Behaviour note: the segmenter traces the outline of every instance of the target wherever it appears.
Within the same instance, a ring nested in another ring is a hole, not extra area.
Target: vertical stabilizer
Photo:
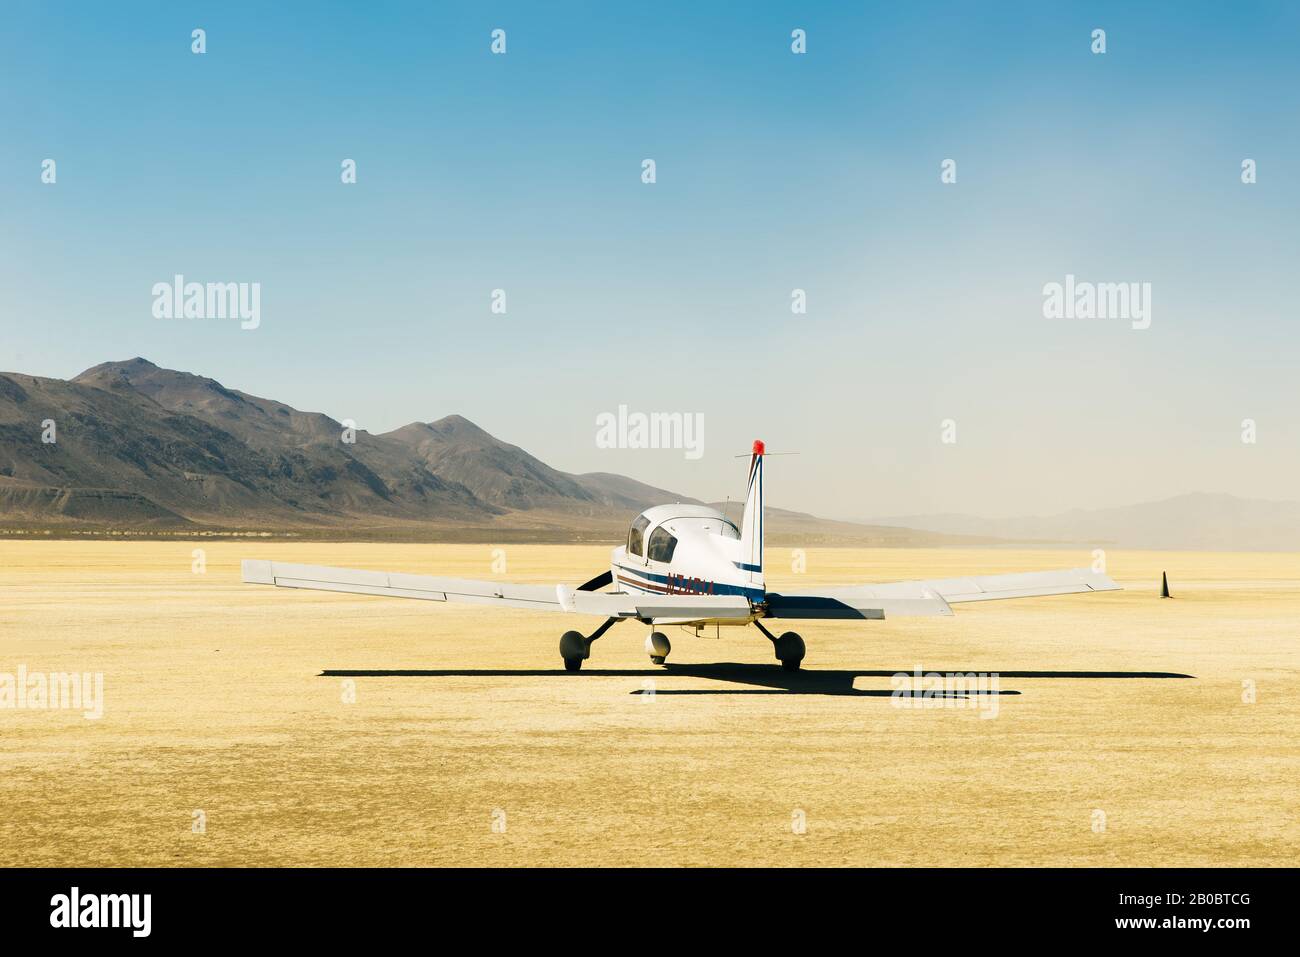
[[[764,538],[763,463],[765,448],[762,440],[755,440],[750,464],[747,495],[742,520],[740,557],[737,563],[747,584],[752,587],[765,588],[763,568]]]

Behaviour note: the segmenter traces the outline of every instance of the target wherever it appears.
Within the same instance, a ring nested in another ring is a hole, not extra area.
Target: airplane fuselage
[[[740,565],[740,532],[730,520],[714,509],[695,505],[666,505],[649,509],[634,519],[627,543],[614,549],[611,558],[611,574],[616,591],[661,595],[712,595],[743,596],[754,605],[762,605],[766,591],[749,583]],[[746,620],[728,619],[726,624],[748,624]]]

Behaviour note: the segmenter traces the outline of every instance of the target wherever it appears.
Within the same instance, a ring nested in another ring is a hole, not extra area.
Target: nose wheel
[[[663,665],[671,651],[671,645],[667,637],[662,632],[652,631],[645,641],[645,649],[652,663],[658,665]]]

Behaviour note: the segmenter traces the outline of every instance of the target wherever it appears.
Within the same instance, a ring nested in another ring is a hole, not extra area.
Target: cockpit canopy
[[[719,512],[705,506],[685,505],[655,506],[635,518],[630,528],[627,544],[627,554],[659,562],[671,562],[680,533],[687,530],[699,534],[711,534],[734,540],[740,540],[740,533],[737,527]]]
[[[649,519],[643,514],[635,519],[630,529],[627,547],[628,553],[644,557],[644,534],[649,525]]]

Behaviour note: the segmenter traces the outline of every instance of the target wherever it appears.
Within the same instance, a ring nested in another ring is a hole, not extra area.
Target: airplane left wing
[[[1120,590],[1119,586],[1105,575],[1086,569],[900,582],[833,588],[797,595],[769,593],[767,617],[799,619],[852,619],[934,615],[953,615],[950,605],[968,602]]]
[[[707,620],[748,618],[752,612],[748,601],[741,596],[653,595],[595,592],[568,585],[530,585],[296,564],[263,560],[242,560],[242,581],[284,587],[440,601],[448,601],[602,616],[615,618]]]

